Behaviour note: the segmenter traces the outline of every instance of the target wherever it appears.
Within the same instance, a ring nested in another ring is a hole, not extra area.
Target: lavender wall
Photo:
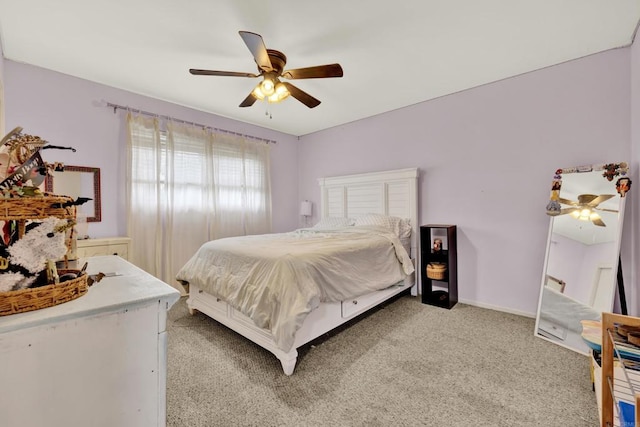
[[[77,149],[76,153],[54,150],[44,150],[43,157],[48,161],[60,161],[70,165],[101,167],[102,189],[102,222],[89,224],[89,234],[93,237],[106,237],[126,235],[126,220],[124,204],[125,151],[124,112],[120,109],[115,115],[113,109],[100,106],[101,100],[228,130],[274,140],[278,143],[272,146],[273,230],[277,232],[296,228],[298,221],[298,198],[297,173],[298,141],[295,137],[233,120],[209,114],[40,68],[7,60],[4,60],[5,77],[6,123],[8,130],[20,125],[26,133],[40,136],[55,145],[71,146]]]
[[[91,225],[90,234],[96,237],[122,235],[126,232],[124,208],[124,136],[121,113],[96,105],[102,100],[279,141],[272,151],[272,171],[274,231],[287,231],[299,225],[298,206],[302,198],[319,203],[318,177],[418,166],[420,170],[420,223],[453,223],[459,226],[459,284],[461,301],[526,314],[536,312],[549,221],[544,212],[555,168],[632,158],[635,166],[638,162],[638,132],[635,124],[633,158],[631,150],[632,125],[629,106],[635,117],[638,113],[638,77],[631,86],[631,66],[640,69],[636,48],[610,51],[323,131],[297,138],[31,66],[4,60],[4,70],[7,128],[20,125],[30,134],[40,135],[55,144],[75,146],[77,153],[59,152],[48,154],[47,160],[102,168],[103,222]],[[631,252],[631,238],[624,256]],[[629,231],[631,218],[624,223]],[[635,212],[632,223],[638,220]]]
[[[4,60],[2,60],[3,56],[2,45],[2,41],[0,37],[0,138],[6,134],[5,127],[4,122],[5,124],[4,103],[5,103],[4,96]]]
[[[536,313],[549,221],[544,211],[549,195],[553,172],[559,167],[598,163],[630,158],[630,56],[627,48],[596,55],[502,81],[309,135],[301,139],[299,163],[300,197],[319,203],[318,177],[408,167],[419,167],[421,171],[419,213],[420,223],[449,223],[458,225],[459,271],[459,296],[462,301],[527,314]]]
[[[625,267],[625,286],[630,304],[630,313],[637,315],[640,311],[640,274],[638,264],[640,253],[640,199],[638,190],[640,183],[640,59],[640,44],[636,40],[631,47],[631,71],[630,75],[631,89],[630,121],[631,125],[631,159],[633,170],[632,180],[634,184],[633,198],[628,201],[625,225],[625,238],[624,243],[632,249],[622,255],[622,263]]]
[[[610,242],[590,245],[586,245],[556,233],[552,237],[552,243],[550,247],[547,274],[567,282],[563,294],[585,304],[589,304],[594,284],[596,268],[604,263],[610,265],[613,260],[611,255],[615,253],[614,243]]]

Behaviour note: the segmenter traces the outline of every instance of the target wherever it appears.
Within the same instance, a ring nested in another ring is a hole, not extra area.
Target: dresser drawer
[[[219,298],[207,293],[200,289],[196,287],[191,285],[190,290],[189,298],[197,301],[207,306],[211,309],[222,315],[227,316],[229,311],[227,303]]]
[[[391,286],[391,287],[378,291],[377,291],[347,300],[341,301],[341,312],[343,318],[350,318],[365,311],[383,301],[393,294],[398,292],[398,286]]]
[[[376,304],[381,298],[380,294],[378,292],[374,292],[369,294],[354,298],[348,300],[342,301],[342,318],[348,318],[365,311],[369,308]]]
[[[91,246],[81,248],[77,248],[76,252],[78,257],[82,258],[87,257],[107,255],[118,255],[124,259],[128,259],[128,245],[124,244],[113,244],[115,245]]]
[[[78,258],[84,258],[96,256],[113,255],[117,255],[124,259],[129,260],[129,238],[108,238],[106,239],[94,239],[78,240],[76,246],[76,253]]]

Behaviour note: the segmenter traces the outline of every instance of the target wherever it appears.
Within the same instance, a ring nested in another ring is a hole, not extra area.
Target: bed
[[[417,294],[415,267],[417,252],[417,168],[325,178],[319,180],[321,199],[321,221],[313,227],[275,234],[221,239],[205,243],[177,274],[177,279],[189,288],[187,304],[191,313],[199,311],[221,323],[273,353],[280,361],[285,375],[292,375],[297,361],[298,348],[403,292]]]
[[[543,307],[541,308],[540,317],[551,322],[564,325],[571,330],[579,333],[582,331],[581,320],[600,320],[601,314],[590,306],[578,301],[551,287],[545,286],[543,289]]]
[[[544,286],[538,324],[538,333],[554,341],[559,341],[565,345],[580,350],[584,353],[587,353],[589,349],[581,337],[583,320],[600,320],[602,314],[589,306],[572,298],[549,286]]]

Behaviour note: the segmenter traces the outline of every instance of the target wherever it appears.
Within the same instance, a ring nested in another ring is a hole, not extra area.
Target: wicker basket
[[[29,288],[16,291],[0,292],[0,316],[8,315],[31,311],[53,306],[73,300],[85,294],[88,290],[87,274],[84,273],[75,279],[65,281],[58,284],[47,285],[35,288]],[[59,269],[58,274],[60,275],[68,273],[79,273],[79,270],[69,270]]]
[[[56,195],[46,193],[41,197],[19,197],[0,200],[0,221],[44,219],[52,216],[62,219],[76,219],[76,205],[61,207],[62,204],[73,202],[73,198],[68,196]]]
[[[56,284],[5,292],[0,292],[0,316],[8,315],[36,310],[67,302],[83,295],[88,291],[87,275],[83,273],[79,277]],[[46,193],[41,197],[19,197],[0,200],[0,221],[18,221],[18,238],[24,237],[27,220],[40,220],[52,217],[75,220],[76,216],[76,206],[72,204],[74,198]],[[59,276],[68,273],[79,273],[79,270],[58,269]],[[65,243],[70,251],[74,237],[68,237]]]
[[[428,278],[434,280],[442,280],[446,277],[447,265],[443,263],[438,263],[432,262],[427,264],[426,269],[426,273]]]

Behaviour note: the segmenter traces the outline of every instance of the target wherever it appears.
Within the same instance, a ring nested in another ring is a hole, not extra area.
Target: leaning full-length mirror
[[[602,311],[610,312],[613,308],[616,289],[616,277],[619,255],[626,193],[631,184],[626,163],[616,163],[559,169],[554,176],[551,191],[551,199],[546,211],[551,218],[535,330],[536,335],[578,352],[588,353],[589,348],[581,336],[583,320],[600,320]]]

